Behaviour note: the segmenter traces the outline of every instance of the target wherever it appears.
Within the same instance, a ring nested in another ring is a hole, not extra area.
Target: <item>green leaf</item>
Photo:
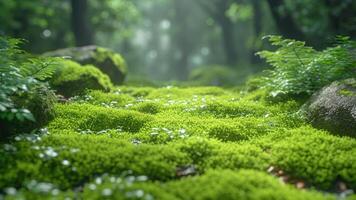
[[[22,112],[23,117],[28,120],[31,121],[35,122],[36,121],[33,115],[29,110],[25,109],[23,109]]]

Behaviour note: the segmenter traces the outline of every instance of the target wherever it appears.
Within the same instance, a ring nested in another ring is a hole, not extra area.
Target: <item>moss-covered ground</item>
[[[335,136],[327,132],[312,128],[298,115],[299,103],[294,101],[288,101],[281,103],[272,103],[265,101],[261,92],[244,93],[238,90],[213,87],[180,88],[176,87],[151,88],[137,87],[120,87],[109,93],[91,91],[84,96],[72,98],[68,102],[55,105],[56,117],[46,127],[35,133],[17,136],[10,142],[1,146],[0,155],[0,199],[144,199],[148,200],[159,199],[286,199],[353,199],[352,190],[356,190],[356,140],[352,138]]]

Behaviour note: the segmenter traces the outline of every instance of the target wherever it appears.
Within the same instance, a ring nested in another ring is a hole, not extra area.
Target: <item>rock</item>
[[[327,130],[332,133],[349,136],[356,137],[356,79],[348,79],[346,80],[333,82],[331,85],[325,87],[321,90],[313,95],[309,101],[304,105],[302,109],[308,119],[314,127]]]
[[[93,46],[86,46],[82,47],[78,47],[62,49],[45,53],[44,56],[61,57],[68,58],[81,64],[82,65],[92,65],[100,69],[104,73],[108,75],[113,83],[118,85],[123,83],[127,74],[127,69],[125,61],[121,55],[116,53],[112,51],[101,47]]]

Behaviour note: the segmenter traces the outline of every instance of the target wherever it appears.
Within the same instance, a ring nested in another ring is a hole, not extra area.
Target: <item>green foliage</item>
[[[59,44],[70,44],[73,40],[72,36],[68,33],[71,28],[65,24],[70,20],[70,5],[68,2],[42,1],[21,0],[7,1],[0,1],[1,14],[0,12],[0,21],[4,22],[0,28],[0,34],[2,35],[15,36],[20,38],[24,38],[31,42],[24,45],[24,48],[33,52],[39,53],[44,51],[47,49],[57,48],[55,46]]]
[[[54,106],[57,100],[55,93],[49,89],[49,85],[44,84],[33,86],[30,90],[25,93],[15,94],[12,98],[15,104],[24,107],[29,110],[36,120],[36,123],[30,122],[14,123],[13,125],[9,125],[14,131],[19,132],[28,132],[36,128],[40,128],[46,125],[50,120],[54,118]]]
[[[253,15],[253,10],[252,5],[247,5],[235,3],[232,3],[229,8],[226,12],[226,15],[234,22],[242,21],[246,21],[252,18],[254,14]]]
[[[70,61],[61,61],[61,62],[53,78],[50,82],[54,89],[56,89],[58,93],[62,94],[66,97],[71,97],[76,95],[83,94],[86,89],[92,89],[108,91],[113,87],[109,77],[101,72],[100,70],[93,66],[88,65],[86,66],[82,66],[76,62]]]
[[[350,77],[355,77],[356,73],[355,68],[356,61],[353,52],[356,46],[355,42],[351,41],[346,37],[339,38],[340,44],[322,51],[317,51],[310,47],[305,46],[304,42],[297,41],[289,39],[284,39],[280,36],[268,36],[270,43],[279,48],[275,51],[263,51],[258,53],[261,57],[266,59],[268,63],[272,65],[274,69],[270,71],[268,77],[266,77],[266,87],[270,89],[272,96],[285,95],[309,95],[326,85],[336,80],[349,78]]]
[[[49,1],[15,0],[9,1],[0,1],[1,14],[0,12],[0,21],[3,22],[0,28],[0,34],[2,34],[25,38],[32,43],[26,44],[26,49],[33,51],[31,52],[41,53],[52,49],[56,49],[60,47],[71,46],[74,44],[74,40],[71,28],[68,23],[71,19],[71,5],[70,1]],[[124,40],[132,36],[132,27],[138,22],[140,15],[134,3],[128,0],[119,0],[121,1],[110,0],[100,3],[94,0],[88,0],[88,21],[90,25],[95,33],[95,39],[98,43],[113,46],[119,44]],[[112,37],[115,37],[115,44],[113,45]],[[118,23],[111,23],[112,20],[117,20]]]
[[[56,59],[39,58],[28,55],[23,51],[18,48],[22,41],[17,39],[9,39],[0,37],[0,74],[0,117],[3,126],[10,126],[6,123],[30,121],[35,121],[35,118],[30,111],[34,112],[39,121],[39,126],[43,124],[45,116],[50,113],[45,111],[51,107],[55,98],[53,94],[44,83],[40,82],[51,77],[56,67]],[[40,114],[34,110],[38,110],[44,111],[43,116],[44,118],[39,118]],[[19,101],[20,98],[27,98],[27,102]],[[46,91],[46,95],[38,91],[39,87],[41,91]],[[46,107],[46,109],[42,110],[41,107]],[[9,132],[9,130],[5,130],[5,132]]]
[[[288,13],[293,13],[293,17],[295,22],[298,26],[309,39],[315,45],[322,47],[326,46],[329,40],[336,35],[348,35],[352,37],[355,30],[355,27],[351,25],[356,20],[356,16],[352,15],[356,7],[356,3],[353,1],[319,1],[301,0],[297,1],[291,0],[285,0],[283,6],[279,9],[281,14]]]

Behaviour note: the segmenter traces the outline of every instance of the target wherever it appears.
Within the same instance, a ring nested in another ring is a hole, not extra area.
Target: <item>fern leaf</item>
[[[20,70],[21,74],[25,77],[31,77],[41,81],[47,79],[51,77],[55,71],[58,65],[57,59],[55,58],[45,58],[41,57],[39,58],[32,58],[30,59],[25,63],[21,65]]]

